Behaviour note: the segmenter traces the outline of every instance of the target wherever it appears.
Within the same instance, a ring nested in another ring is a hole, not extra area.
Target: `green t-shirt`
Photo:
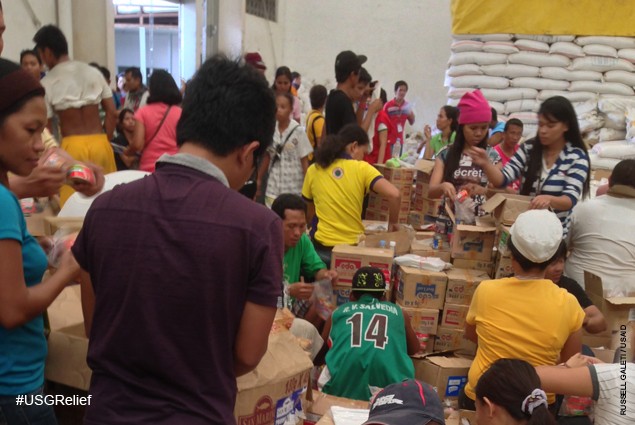
[[[307,235],[303,233],[297,245],[284,253],[284,281],[285,285],[296,283],[300,281],[300,275],[309,278],[313,278],[318,271],[327,268],[316,252],[311,241]]]
[[[444,148],[451,144],[455,142],[456,132],[452,132],[450,136],[449,143],[442,140],[442,133],[439,133],[433,136],[430,141],[430,148],[432,148],[435,156]]]
[[[390,302],[380,301],[369,295],[363,295],[358,301],[346,303],[335,310],[332,316],[332,325],[328,342],[330,348],[326,356],[326,364],[331,377],[323,388],[323,392],[336,396],[360,400],[369,400],[371,396],[369,386],[382,388],[391,384],[414,378],[414,365],[407,352],[407,343],[404,317],[400,307]]]

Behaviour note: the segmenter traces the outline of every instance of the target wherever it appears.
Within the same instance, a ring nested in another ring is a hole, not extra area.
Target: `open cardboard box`
[[[585,272],[585,288],[587,294],[595,306],[599,308],[604,315],[607,322],[608,329],[607,333],[618,332],[624,330],[629,321],[629,311],[635,308],[635,297],[605,297],[601,278],[589,272]]]
[[[411,356],[415,367],[415,378],[428,383],[436,390],[441,400],[448,399],[457,399],[461,388],[465,385],[470,367],[472,363],[472,359],[455,356],[453,352],[443,352],[428,354]]]
[[[451,209],[446,203],[446,211],[454,225],[454,232],[452,238],[451,256],[456,259],[479,260],[488,262],[492,260],[493,250],[497,228],[491,220],[481,219],[477,219],[477,225],[456,224],[456,219]]]
[[[497,222],[506,225],[512,225],[520,214],[528,210],[529,208],[532,197],[521,195],[502,193],[496,193],[484,203],[482,207],[484,211],[492,214],[495,218]]]
[[[411,244],[415,237],[416,232],[410,227],[403,225],[399,231],[382,233],[371,235],[362,236],[364,242],[364,246],[371,248],[380,248],[380,242],[384,241],[386,249],[387,247],[388,249],[391,241],[396,242],[395,255],[398,256],[407,254],[410,252]]]

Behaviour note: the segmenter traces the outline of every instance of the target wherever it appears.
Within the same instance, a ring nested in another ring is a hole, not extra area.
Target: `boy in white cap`
[[[496,360],[502,358],[521,358],[534,366],[558,364],[558,358],[567,359],[581,350],[581,330],[584,318],[584,312],[573,295],[544,278],[545,270],[557,253],[563,234],[562,226],[557,216],[548,210],[530,210],[520,215],[511,229],[509,245],[515,277],[481,282],[475,292],[466,319],[466,337],[478,343],[477,353],[468,375],[468,381],[459,398],[459,407],[474,410],[475,386],[483,372]],[[555,394],[547,394],[550,406],[555,402]]]

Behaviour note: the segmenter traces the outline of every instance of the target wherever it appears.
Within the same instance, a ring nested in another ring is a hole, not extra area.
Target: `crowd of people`
[[[327,394],[363,400],[372,398],[369,423],[403,424],[419,418],[430,423],[444,424],[442,403],[430,385],[416,381],[410,356],[421,349],[408,315],[386,297],[387,283],[381,269],[362,267],[353,276],[350,302],[338,307],[329,318],[321,316],[312,302],[315,281],[337,282],[338,274],[329,268],[334,245],[355,245],[364,231],[362,220],[365,199],[372,191],[388,201],[390,228],[397,228],[402,193],[374,167],[402,154],[407,125],[416,122],[412,106],[406,100],[408,82],[397,80],[391,101],[364,66],[367,57],[343,50],[335,59],[336,89],[315,85],[309,90],[310,112],[302,123],[301,75],[284,66],[278,68],[272,85],[264,77],[265,63],[257,52],[235,61],[220,54],[206,60],[183,91],[166,71],[154,70],[145,87],[140,68],[130,68],[117,78],[117,91],[109,86],[109,70],[70,59],[65,34],[51,24],[34,34],[35,49],[22,52],[19,64],[0,58],[0,391],[0,423],[57,423],[51,406],[17,406],[16,395],[43,395],[46,344],[43,313],[67,285],[80,281],[91,379],[85,424],[149,423],[176,424],[235,423],[236,378],[255,369],[265,352],[276,309],[287,306],[324,347],[312,356],[316,365],[324,365],[318,384]],[[434,160],[428,196],[443,199],[452,209],[464,190],[471,201],[472,217],[482,216],[488,189],[497,188],[532,197],[531,208],[513,224],[509,244],[515,277],[481,282],[467,314],[465,335],[479,346],[458,404],[477,412],[479,424],[553,424],[559,409],[555,394],[576,395],[596,401],[596,425],[630,423],[635,419],[634,358],[620,358],[628,373],[620,373],[619,364],[602,364],[582,354],[582,329],[595,334],[608,328],[605,318],[582,290],[584,270],[598,274],[613,294],[635,293],[629,274],[635,270],[635,160],[620,161],[611,175],[607,194],[589,201],[590,162],[572,105],[565,97],[551,97],[540,105],[538,134],[520,144],[523,122],[514,119],[500,124],[480,90],[464,94],[457,107],[442,106],[437,117],[435,136],[427,125],[419,149],[422,158]],[[72,249],[65,253],[55,273],[45,276],[48,260],[38,241],[29,234],[19,198],[59,196],[62,204],[76,191],[91,197],[102,190],[105,174],[135,168],[151,174],[103,193],[94,200]],[[39,161],[46,149],[58,149],[93,170],[96,181],[67,183],[66,170]],[[626,400],[627,414],[620,415],[616,381],[626,375],[632,397]],[[5,24],[0,2],[0,36]],[[244,197],[249,180],[256,190]]]

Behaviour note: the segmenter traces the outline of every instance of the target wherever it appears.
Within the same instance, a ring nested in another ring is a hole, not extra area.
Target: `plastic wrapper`
[[[394,261],[397,264],[401,266],[411,267],[420,269],[440,272],[444,270],[452,267],[452,265],[443,261],[439,258],[433,257],[423,257],[413,254],[408,254],[396,257]]]
[[[457,195],[454,201],[455,218],[457,223],[466,224],[475,224],[475,207],[473,199],[469,196],[465,190],[461,190]]]
[[[330,279],[323,279],[313,283],[314,289],[311,300],[315,307],[317,314],[324,320],[329,318],[336,307],[333,301],[333,289]]]
[[[562,403],[559,411],[558,416],[563,416],[567,417],[576,416],[590,416],[593,412],[593,402],[591,398],[587,397],[569,396],[565,396]]]
[[[70,155],[63,150],[58,148],[54,148],[46,151],[39,161],[39,164],[44,167],[58,168],[68,170],[72,164],[76,162]]]
[[[49,253],[48,254],[48,261],[50,266],[54,268],[58,268],[62,257],[66,252],[70,250],[74,243],[78,234],[78,232],[63,228],[60,228],[53,236],[53,243]]]

